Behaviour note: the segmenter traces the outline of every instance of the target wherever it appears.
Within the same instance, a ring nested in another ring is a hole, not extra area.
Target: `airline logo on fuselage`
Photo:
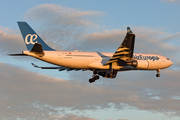
[[[25,38],[25,43],[28,44],[34,44],[38,42],[34,40],[36,40],[38,36],[35,34],[31,35],[33,34],[27,34]]]
[[[136,56],[138,55],[133,55],[133,58],[139,60],[151,60],[156,61],[154,60],[159,60],[160,58],[156,56],[146,56],[140,55]]]

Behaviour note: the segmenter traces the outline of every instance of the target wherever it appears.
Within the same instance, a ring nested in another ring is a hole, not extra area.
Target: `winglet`
[[[131,29],[129,28],[131,27],[127,27],[127,33],[133,33]]]

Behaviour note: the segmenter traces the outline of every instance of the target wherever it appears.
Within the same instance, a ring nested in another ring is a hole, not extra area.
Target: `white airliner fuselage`
[[[109,66],[103,66],[103,62],[101,61],[107,61],[112,57],[114,53],[102,52],[100,53],[104,56],[100,56],[97,52],[92,52],[66,51],[44,51],[44,56],[40,57],[35,54],[28,51],[23,51],[24,54],[34,57],[39,59],[56,65],[70,68],[83,69],[98,69],[109,70]],[[143,62],[141,66],[134,68],[134,67],[129,65],[127,66],[123,66],[119,67],[115,66],[113,69],[118,71],[125,70],[151,70],[164,69],[172,65],[172,61],[168,58],[160,55],[152,54],[145,54],[139,53],[141,54],[135,53],[134,52],[133,58],[136,60]]]

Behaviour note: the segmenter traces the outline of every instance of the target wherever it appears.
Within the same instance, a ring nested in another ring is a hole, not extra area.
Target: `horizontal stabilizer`
[[[29,55],[23,54],[7,54],[10,56],[27,56]]]
[[[61,67],[40,67],[36,65],[33,63],[31,63],[34,67],[44,69],[59,69]]]
[[[74,70],[77,71],[82,69],[77,69],[65,67],[40,67],[36,65],[33,63],[31,63],[34,67],[44,69],[59,69],[59,71],[61,71],[65,70],[70,71]]]

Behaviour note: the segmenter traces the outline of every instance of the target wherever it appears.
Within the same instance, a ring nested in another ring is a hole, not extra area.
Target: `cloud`
[[[180,0],[160,0],[168,3],[174,3],[172,4],[179,3],[180,3]]]
[[[120,120],[130,120],[128,119],[117,119]]]
[[[117,30],[106,30],[101,32],[97,32],[89,34],[87,34],[84,36],[84,40],[79,43],[78,46],[73,47],[75,48],[79,48],[80,50],[87,51],[102,51],[106,52],[108,51],[115,52],[118,47],[119,47],[123,40],[126,34],[127,33],[123,30],[119,30],[115,29]]]
[[[127,31],[123,29],[110,29],[112,30],[105,29],[106,27],[101,25],[96,22],[98,17],[105,14],[100,12],[94,11],[84,11],[72,8],[65,7],[60,5],[48,4],[43,4],[30,9],[25,13],[26,18],[32,22],[33,21],[40,27],[34,30],[52,47],[58,50],[76,50],[76,49],[84,51],[91,51],[110,52],[114,52],[119,47],[123,40]],[[173,58],[175,54],[177,54],[179,45],[178,47],[179,42],[178,40],[180,37],[180,33],[167,33],[162,30],[142,27],[133,27],[132,29],[136,36],[135,48],[135,52],[140,53],[152,53],[159,54]],[[1,29],[0,40],[4,42],[1,45],[1,49],[8,52],[13,51],[19,52],[20,51],[25,50],[25,46],[23,42],[22,43],[22,38],[19,32],[16,34],[11,34]],[[35,27],[31,26],[33,28]]]
[[[52,118],[62,120],[98,120],[96,119],[91,118],[87,117],[80,116],[82,117],[80,117],[76,115],[68,114],[67,115],[61,116],[62,115],[58,116],[51,116]]]
[[[0,97],[1,95],[0,102],[0,107],[1,111],[0,116],[4,116],[6,118],[28,118],[28,115],[30,119],[35,117],[36,119],[43,118],[47,118],[57,117],[61,115],[60,119],[85,119],[90,120],[91,118],[86,117],[82,115],[79,117],[76,115],[70,115],[64,111],[64,107],[70,108],[76,105],[71,101],[76,101],[80,100],[82,96],[79,94],[81,90],[85,89],[85,86],[78,84],[73,84],[71,82],[59,79],[49,77],[44,75],[40,75],[35,73],[29,72],[23,69],[7,65],[7,64],[0,63],[0,81],[2,82],[0,86],[1,86]],[[62,113],[58,108],[62,107]],[[80,95],[75,96],[76,92]],[[73,95],[70,93],[74,91]],[[72,84],[72,88],[71,87]]]
[[[180,33],[172,33],[174,34],[167,33],[162,31],[164,30],[158,30],[150,28],[139,27],[136,27],[132,28],[133,31],[136,36],[135,43],[135,53],[148,53],[164,55],[165,56],[170,57],[170,59],[173,59],[175,55],[179,54],[179,49],[178,51],[179,45],[178,47],[179,42],[178,40],[180,37]],[[73,47],[75,49],[77,49],[85,51],[92,51],[111,52],[115,52],[122,42],[123,41],[126,34],[126,30],[117,29],[115,30],[108,30],[100,32],[91,33],[84,36],[84,40],[82,41],[78,44]]]
[[[0,30],[0,44],[1,42],[0,47],[1,51],[3,51],[5,53],[21,53],[22,51],[23,49],[24,51],[25,47],[22,37],[19,35],[17,35],[16,31],[14,31],[10,29],[1,27]],[[2,52],[1,53],[2,55]]]
[[[40,23],[40,32],[42,33],[42,37],[44,37],[47,41],[49,43],[54,47],[60,49],[60,50],[64,49],[68,46],[72,46],[81,40],[86,32],[92,28],[100,29],[99,28],[99,27],[94,20],[95,19],[104,14],[104,13],[99,12],[95,11],[86,11],[78,10],[73,8],[65,7],[60,5],[48,4],[44,4],[35,7],[27,11],[25,15],[27,20],[35,21],[36,22]]]
[[[1,62],[4,61],[7,63],[13,64],[17,62],[16,60],[18,60],[18,63],[21,59],[23,64],[23,60],[25,61],[30,60],[34,60],[32,61],[36,60],[31,58],[32,57],[16,57],[8,56],[8,54],[21,54],[23,50],[27,50],[23,40],[22,36],[21,36],[19,31],[17,32],[16,30],[12,30],[8,28],[2,27],[0,27],[0,50],[1,50],[0,54],[1,58]]]
[[[77,117],[92,119],[87,117],[89,115],[84,111],[88,110],[98,110],[106,108],[113,108],[118,110],[127,109],[145,110],[155,112],[169,113],[171,115],[179,116],[179,100],[180,96],[179,89],[179,72],[171,70],[166,70],[162,71],[162,77],[157,79],[158,78],[152,78],[152,74],[142,74],[142,72],[131,72],[119,73],[119,77],[113,80],[102,79],[99,81],[102,83],[93,84],[89,84],[82,83],[78,81],[70,81],[54,78],[48,77],[48,76],[30,72],[16,67],[10,66],[6,64],[1,63],[0,66],[0,108],[1,112],[0,115],[9,118],[15,115],[21,118],[31,117],[44,118],[58,117],[58,115],[64,116],[64,118],[73,117],[71,116],[67,115],[71,113]],[[78,110],[79,114],[75,114]],[[106,80],[103,82],[100,81]],[[86,113],[81,112],[83,111]]]

